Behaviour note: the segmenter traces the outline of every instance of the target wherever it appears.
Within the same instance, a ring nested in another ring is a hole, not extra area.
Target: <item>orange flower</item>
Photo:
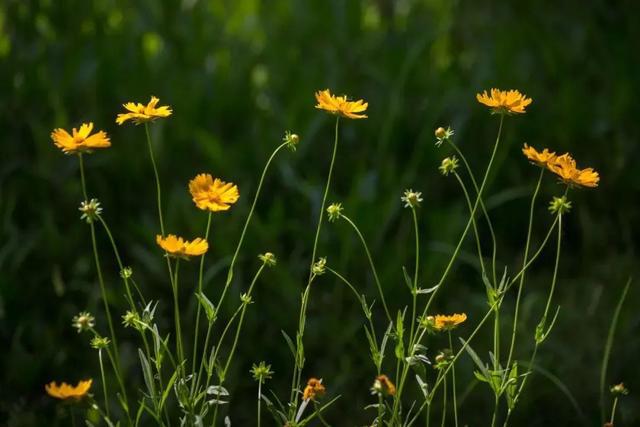
[[[372,388],[375,392],[390,396],[394,396],[396,393],[396,387],[387,376],[383,374],[376,377]]]
[[[516,90],[503,91],[499,89],[492,88],[489,95],[486,90],[481,94],[476,94],[477,101],[491,108],[492,113],[503,114],[512,114],[516,113],[520,114],[525,113],[525,108],[532,103],[532,99],[527,97]]]
[[[86,396],[92,384],[92,379],[81,381],[80,380],[75,387],[63,382],[59,386],[55,381],[45,385],[46,392],[52,397],[63,400],[79,400]]]
[[[210,174],[203,174],[198,175],[189,182],[189,190],[192,196],[194,202],[199,209],[215,212],[228,210],[231,204],[235,203],[239,197],[238,187],[232,183],[227,183],[217,178],[214,180]]]
[[[455,328],[460,324],[467,320],[467,314],[461,313],[463,314],[443,315],[436,315],[434,321],[434,328],[437,330],[451,330]]]
[[[304,390],[303,395],[303,400],[315,399],[316,397],[320,397],[325,394],[326,389],[322,383],[322,379],[317,379],[312,377],[308,381],[307,385]]]
[[[62,150],[65,154],[86,153],[91,153],[93,149],[106,148],[111,146],[110,140],[104,131],[100,131],[90,136],[93,129],[93,123],[83,123],[78,131],[74,127],[70,135],[66,130],[59,128],[52,130],[51,137],[55,145]]]
[[[525,142],[522,152],[530,161],[538,166],[543,167],[547,167],[548,163],[554,160],[556,156],[556,152],[550,152],[546,147],[542,152],[538,152],[535,148],[528,146]]]
[[[186,241],[181,237],[170,234],[164,238],[158,234],[156,237],[157,244],[171,256],[188,260],[190,256],[200,256],[207,252],[208,248],[208,242],[201,238],[197,238],[192,241]]]
[[[152,96],[150,102],[145,106],[145,104],[129,102],[122,105],[129,112],[118,114],[116,123],[120,125],[129,120],[133,121],[136,125],[156,120],[158,118],[164,118],[170,116],[172,113],[171,107],[167,106],[156,107],[159,101],[158,97]]]
[[[361,99],[357,101],[347,101],[347,96],[335,96],[330,93],[329,89],[322,91],[317,91],[315,94],[317,104],[315,108],[324,110],[330,113],[353,119],[360,119],[367,118],[367,115],[358,113],[364,113],[368,107],[368,103]]]
[[[577,168],[576,162],[568,152],[550,161],[547,165],[548,169],[560,177],[560,178],[565,184],[570,185],[588,187],[597,187],[600,179],[598,173],[591,168],[581,169]]]

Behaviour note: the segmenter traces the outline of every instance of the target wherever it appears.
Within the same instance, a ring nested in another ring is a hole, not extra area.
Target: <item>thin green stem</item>
[[[481,209],[486,220],[492,241],[492,265],[493,281],[495,286],[497,281],[496,270],[497,243],[494,229],[484,202],[480,197],[479,201]],[[447,140],[450,145],[458,154],[462,160],[473,185],[476,194],[480,193],[475,177],[465,156],[456,144],[449,138]]]
[[[114,238],[106,222],[101,215],[98,215],[98,218],[104,229],[111,243],[122,278],[125,285],[126,294],[128,299],[129,304],[132,310],[137,312],[132,295],[129,284],[128,276],[127,278],[123,273],[124,267]]]
[[[300,346],[303,336],[304,331],[299,327],[304,325],[304,319],[306,315],[306,309],[310,286],[315,276],[313,273],[313,266],[316,260],[317,248],[324,215],[326,202],[331,183],[334,166],[338,147],[339,135],[339,128],[340,116],[336,116],[334,141],[331,159],[321,205],[318,218],[309,270],[309,275],[301,306],[298,336],[296,338],[296,359],[301,351]],[[290,404],[292,421],[298,408],[298,400],[295,391],[299,389],[302,372],[303,361],[299,360],[294,367]]]
[[[193,346],[192,357],[192,367],[191,372],[195,374],[198,345],[199,331],[199,326],[202,306],[198,301],[197,307]],[[206,253],[201,256],[200,260],[198,280],[198,294],[202,294],[203,283],[204,263]],[[210,231],[212,216],[211,210],[208,215],[206,229],[204,239],[208,241]],[[193,394],[195,390],[195,382],[193,380],[191,392]],[[202,359],[201,364],[202,366]]]
[[[531,199],[529,215],[529,221],[522,268],[523,272],[520,277],[517,296],[516,298],[515,309],[512,331],[511,342],[506,367],[506,369],[510,369],[511,362],[513,354],[517,329],[519,313],[519,308],[525,276],[524,270],[527,263],[533,226],[533,217],[536,199],[539,192],[545,169],[541,167],[541,169],[537,183]]]
[[[610,424],[613,425],[614,425],[614,421],[615,417],[616,409],[618,401],[618,397],[616,396],[613,403],[612,408],[610,419]]]
[[[363,246],[372,271],[385,312],[386,315],[389,322],[393,322],[392,318],[390,314],[378,275],[366,241],[363,236],[359,229],[353,221],[348,217],[340,213],[340,217],[342,218],[350,224],[358,236]]]
[[[476,222],[474,217],[471,217],[478,254],[482,275],[486,277],[486,270],[484,264],[484,259],[481,246],[480,238]],[[453,173],[461,187],[466,200],[469,211],[473,213],[473,206],[466,186],[458,173],[454,169]],[[495,280],[494,285],[495,287]]]
[[[117,340],[109,307],[107,295],[98,252],[95,228],[95,224],[92,220],[89,224],[91,233],[92,248],[97,275],[102,297],[110,333],[110,338],[113,344],[115,356],[113,361],[114,369],[119,381],[125,404],[125,409],[130,425],[131,423],[128,408],[128,401],[125,389],[120,378],[120,364]],[[82,191],[85,201],[88,202],[87,190],[83,158],[81,152],[78,156],[81,180]]]
[[[600,402],[602,423],[604,423],[604,404],[605,382],[606,380],[608,363],[613,344],[614,335],[617,328],[618,320],[620,313],[628,292],[632,280],[630,277],[627,281],[616,307],[609,329],[603,355],[600,372]]]
[[[284,142],[275,149],[267,161],[263,169],[253,201],[248,215],[242,230],[241,235],[230,264],[224,288],[218,303],[218,307],[220,307],[224,299],[233,278],[233,269],[242,246],[248,226],[252,218],[262,187],[267,171],[274,158],[281,149],[287,146],[287,142]]]
[[[261,427],[261,400],[262,392],[261,394],[262,385],[262,381],[260,378],[258,387],[257,406],[257,427]]]
[[[178,359],[178,368],[184,372],[184,367],[183,362],[185,361],[182,343],[182,335],[180,319],[179,296],[178,284],[179,272],[179,268],[180,264],[179,259],[176,259],[174,277],[172,285],[174,304],[174,318],[176,333],[176,351]]]
[[[459,426],[458,425],[457,401],[456,383],[456,379],[455,366],[452,366],[452,375],[451,379],[452,383],[453,401],[453,407],[455,427]],[[449,330],[448,333],[449,345],[449,349],[453,355],[453,347],[452,343],[451,330]]]
[[[519,279],[522,274],[524,274],[542,252],[551,236],[555,228],[558,223],[558,217],[556,216],[548,231],[538,249],[534,255],[530,257],[525,267],[520,270],[510,281],[507,288],[509,288]]]
[[[109,401],[108,397],[106,379],[103,362],[102,355],[102,349],[99,349],[98,352],[100,369],[101,375],[102,385],[104,397],[105,410],[108,418],[110,415]]]
[[[447,409],[447,388],[446,373],[443,377],[443,403],[442,416],[441,427],[444,427],[445,425]]]
[[[451,269],[457,257],[470,227],[473,221],[474,216],[483,194],[496,154],[498,150],[504,121],[504,115],[502,114],[500,118],[500,122],[497,137],[492,152],[491,156],[475,201],[473,209],[469,219],[449,262],[446,267],[438,283],[438,287],[432,293],[427,303],[423,312],[424,317],[427,313],[429,308],[435,297],[441,288]]]
[[[414,333],[416,321],[417,301],[418,281],[420,253],[420,249],[419,230],[416,209],[417,208],[413,207],[411,209],[412,213],[415,238],[415,262],[412,293],[412,314],[410,320],[411,325],[409,339],[409,351],[412,352]]]
[[[161,187],[159,175],[155,159],[148,123],[144,123],[145,131],[149,153],[153,168],[156,183],[157,203],[158,214],[162,236],[163,238],[165,235],[165,231],[162,210],[161,191]]]
[[[244,318],[249,302],[242,301],[242,308],[236,332],[233,343],[224,368],[222,372],[222,377],[225,378],[234,355],[242,328]],[[260,267],[255,275],[245,296],[250,302],[251,295],[254,287],[259,277],[266,265],[264,262]]]
[[[545,325],[554,293],[557,279],[561,249],[562,231],[562,214],[558,213],[556,216],[558,224],[556,252],[551,286],[541,321],[537,328],[542,328],[541,333],[549,333],[544,331]],[[527,371],[523,376],[522,382],[518,388],[512,407],[508,412],[504,425],[506,427],[509,419],[532,372],[538,349],[542,341],[537,338],[538,333],[537,331],[534,349],[528,365]]]

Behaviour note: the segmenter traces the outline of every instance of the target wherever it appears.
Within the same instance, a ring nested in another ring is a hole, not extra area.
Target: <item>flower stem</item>
[[[324,216],[325,206],[330,186],[337,152],[339,137],[339,126],[340,116],[337,115],[335,125],[335,134],[331,160],[330,164],[317,224],[309,269],[309,274],[306,288],[302,300],[299,319],[299,328],[298,332],[299,336],[296,337],[296,359],[301,350],[301,343],[304,332],[304,320],[306,316],[306,311],[310,290],[310,286],[315,276],[313,273],[313,265],[315,262],[318,242]],[[292,383],[292,388],[290,396],[290,401],[292,417],[292,422],[298,407],[298,400],[295,391],[299,389],[304,360],[299,360],[294,365],[294,369]]]
[[[544,168],[541,168],[537,184],[532,196],[530,207],[528,229],[525,247],[522,269],[524,270],[528,260],[529,251],[533,224],[533,217],[536,199],[541,185],[542,178],[544,174]],[[519,313],[519,304],[520,304],[525,275],[523,271],[520,278],[516,300],[514,317],[512,331],[511,342],[507,362],[505,368],[510,369],[511,362],[513,354],[517,329],[517,324]]]
[[[458,427],[458,415],[457,410],[456,381],[455,364],[452,367],[452,375],[451,379],[452,383],[453,401],[453,407],[455,427]],[[452,343],[451,330],[449,330],[448,333],[449,343],[449,347],[452,355],[453,353],[453,347]]]
[[[252,218],[262,187],[266,174],[273,160],[281,149],[282,149],[288,145],[285,141],[275,149],[267,161],[263,169],[253,201],[248,215],[242,230],[241,235],[230,264],[225,285],[217,306],[219,308],[223,301],[233,278],[233,269],[243,243],[248,226]]]
[[[348,217],[340,213],[340,217],[350,224],[358,236],[364,247],[376,284],[387,318],[389,322],[393,322],[389,311],[378,275],[366,241],[360,231],[356,224]]]
[[[441,427],[444,427],[445,425],[447,409],[447,386],[446,375],[447,374],[443,375],[443,403],[442,416]]]
[[[182,342],[182,335],[180,319],[179,296],[178,286],[179,268],[180,264],[179,259],[176,259],[174,277],[172,285],[174,304],[174,317],[176,333],[176,349],[178,360],[178,369],[184,370],[184,366],[181,364],[185,361],[184,356]]]
[[[261,427],[261,398],[262,392],[261,394],[262,385],[262,381],[260,378],[258,386],[257,407],[257,427]]]
[[[199,326],[202,306],[198,301],[197,308],[194,335],[194,339],[192,357],[192,367],[191,372],[195,374],[196,367],[196,363],[198,346],[199,330]],[[198,293],[202,294],[203,282],[204,262],[206,253],[201,256],[200,260],[198,280]],[[208,241],[210,231],[212,216],[211,210],[208,215],[207,223],[206,228],[204,240]],[[195,381],[193,381],[192,386],[191,393],[193,394],[195,387]]]
[[[165,236],[165,232],[164,223],[162,212],[161,187],[159,176],[152,145],[148,122],[144,124],[149,153],[153,168],[155,179],[156,184],[157,202],[157,206],[160,225],[161,231],[163,237]]]
[[[492,270],[494,286],[497,281],[496,272],[496,266],[497,244],[494,229],[484,202],[480,197],[479,201],[481,209],[486,220],[492,241]],[[479,194],[479,188],[477,182],[468,162],[465,156],[459,148],[451,139],[447,139],[448,142],[461,158],[473,185],[476,194]]]
[[[103,362],[102,355],[102,349],[99,349],[98,352],[100,369],[103,389],[105,409],[107,417],[110,417],[109,399],[108,398],[106,379],[105,375]]]
[[[417,301],[418,281],[420,255],[420,251],[419,230],[416,209],[417,208],[411,207],[414,228],[415,240],[415,260],[412,295],[412,314],[410,320],[411,325],[409,339],[409,351],[412,352],[413,343],[416,320]]]

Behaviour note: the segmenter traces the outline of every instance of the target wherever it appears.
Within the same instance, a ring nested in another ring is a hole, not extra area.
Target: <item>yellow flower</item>
[[[45,385],[46,392],[52,397],[64,400],[79,400],[86,396],[92,384],[92,379],[81,381],[74,387],[64,382],[62,382],[59,386],[55,381]]]
[[[525,156],[533,163],[541,167],[547,167],[548,164],[556,158],[556,152],[550,152],[546,147],[542,152],[538,152],[534,147],[529,146],[525,143],[522,151]]]
[[[315,94],[317,104],[315,108],[324,110],[330,113],[353,119],[360,119],[367,118],[367,115],[357,113],[362,113],[366,111],[368,107],[368,103],[361,99],[357,101],[347,101],[347,96],[335,96],[330,93],[329,89],[322,91],[317,91]]]
[[[460,324],[464,322],[467,318],[466,314],[462,313],[463,314],[443,315],[436,315],[434,321],[434,328],[437,330],[450,330],[456,328]]]
[[[326,389],[322,383],[322,379],[310,378],[308,381],[307,385],[304,390],[303,395],[303,400],[315,399],[316,397],[320,397],[325,394]]]
[[[479,102],[491,108],[491,112],[502,114],[525,113],[525,108],[532,103],[532,99],[528,98],[517,90],[503,91],[492,87],[490,96],[486,90],[481,94],[477,94],[476,97]]]
[[[396,387],[387,376],[383,374],[376,377],[372,388],[374,392],[383,394],[389,396],[394,396],[396,393]]]
[[[591,168],[584,169],[579,169],[577,176],[574,177],[573,182],[578,185],[586,187],[591,187],[589,188],[597,187],[600,179],[598,172]]]
[[[136,125],[152,121],[158,118],[164,118],[169,116],[173,113],[169,106],[164,106],[156,107],[159,101],[158,97],[152,96],[150,101],[146,106],[140,103],[129,102],[122,105],[129,112],[118,114],[116,121],[117,124],[121,125],[128,120],[132,120]]]
[[[189,259],[190,256],[200,256],[207,252],[209,246],[207,241],[201,238],[197,238],[191,241],[186,241],[181,237],[170,234],[164,238],[158,234],[156,237],[157,244],[171,256],[185,259]]]
[[[560,177],[560,178],[565,184],[570,185],[586,187],[597,187],[600,179],[598,173],[591,168],[581,169],[577,168],[576,163],[569,153],[565,153],[551,161],[547,164],[548,169]]]
[[[239,197],[238,187],[232,183],[227,183],[217,178],[214,180],[210,174],[203,174],[198,175],[189,182],[189,190],[192,196],[194,202],[199,209],[215,212],[228,210],[231,204],[235,203]]]
[[[93,149],[106,148],[111,146],[110,140],[104,131],[100,131],[92,135],[93,123],[83,123],[78,131],[73,127],[71,135],[65,130],[60,128],[54,129],[50,135],[55,145],[62,150],[65,154],[86,153],[91,153]]]

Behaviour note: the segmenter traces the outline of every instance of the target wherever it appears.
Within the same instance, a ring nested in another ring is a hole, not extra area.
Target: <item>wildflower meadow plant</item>
[[[455,179],[468,210],[468,219],[436,284],[425,288],[420,283],[421,246],[420,218],[427,214],[428,194],[410,189],[395,196],[410,215],[415,239],[412,268],[402,268],[402,278],[408,289],[405,306],[390,306],[377,270],[376,261],[350,207],[338,202],[327,205],[338,150],[340,125],[351,126],[345,119],[367,119],[368,103],[363,100],[351,101],[348,96],[336,96],[327,89],[315,92],[316,108],[335,116],[334,138],[305,279],[301,282],[301,295],[296,332],[292,336],[283,331],[284,341],[293,354],[289,390],[273,390],[274,399],[262,391],[275,374],[265,360],[253,365],[249,373],[257,383],[256,425],[261,426],[264,406],[279,426],[329,425],[325,419],[336,399],[335,378],[317,378],[305,367],[308,356],[305,352],[305,333],[309,304],[318,281],[330,278],[347,287],[361,307],[364,332],[372,363],[370,380],[361,387],[371,392],[372,402],[366,409],[372,426],[411,426],[420,424],[465,425],[464,406],[459,405],[456,365],[464,357],[474,362],[474,377],[482,383],[495,404],[486,425],[506,427],[522,399],[538,353],[556,322],[560,308],[555,301],[565,218],[571,213],[570,190],[598,187],[600,176],[593,168],[580,169],[572,156],[524,144],[522,154],[538,171],[531,196],[521,264],[515,272],[497,264],[496,228],[485,202],[490,176],[496,172],[494,162],[501,149],[502,129],[512,116],[523,116],[533,101],[519,91],[492,89],[475,97],[498,119],[497,135],[482,175],[473,172],[450,127],[435,129],[435,149],[444,151],[439,169],[443,179]],[[51,382],[44,387],[49,396],[76,405],[87,401],[105,425],[211,426],[232,424],[226,412],[227,405],[248,405],[234,400],[226,387],[232,362],[247,355],[236,354],[247,310],[266,302],[256,300],[253,293],[266,269],[279,268],[276,255],[268,251],[254,255],[255,268],[239,295],[229,295],[235,266],[272,160],[286,147],[294,153],[302,138],[289,130],[266,161],[217,299],[203,288],[205,259],[215,237],[211,224],[233,209],[242,194],[236,184],[208,173],[199,173],[185,185],[185,197],[191,197],[197,211],[205,211],[207,219],[203,233],[190,239],[171,234],[163,216],[162,187],[149,128],[157,120],[169,120],[174,111],[153,96],[148,104],[128,102],[115,121],[120,125],[130,122],[144,127],[156,192],[158,261],[166,264],[167,284],[172,290],[173,325],[166,330],[156,318],[156,308],[166,302],[147,300],[137,283],[133,268],[125,264],[106,219],[110,207],[102,205],[86,185],[85,156],[112,146],[106,131],[93,132],[92,122],[70,132],[55,128],[50,138],[65,154],[78,156],[82,192],[81,219],[88,225],[96,277],[102,296],[106,324],[101,324],[87,311],[72,318],[72,327],[88,336],[87,341],[97,352],[100,370],[100,387],[91,388],[93,379],[82,380],[75,386]],[[468,302],[456,300],[456,314],[433,312],[434,303],[443,288],[454,286],[447,282],[468,235],[472,233],[480,271],[478,291],[486,295],[487,313],[477,317],[467,316]],[[378,292],[369,296],[331,265],[331,259],[317,252],[325,214],[333,227],[345,227],[358,238]],[[517,343],[521,305],[529,269],[549,250],[554,254],[553,273],[537,327],[528,333],[534,346],[530,354],[523,353]],[[197,287],[192,297],[197,301],[192,344],[183,341],[184,313],[179,306],[180,266],[188,262],[198,262]],[[122,290],[127,308],[126,313],[112,314],[97,243],[98,237],[108,240],[122,280]],[[134,344],[143,383],[129,385],[130,377],[121,361],[122,352],[113,319],[117,318],[139,338]],[[561,185],[556,195],[549,196],[549,217],[535,217],[543,179],[551,173]],[[622,383],[610,388],[615,397],[610,420],[612,424],[618,397],[629,393]],[[486,345],[475,341],[480,330],[493,327],[493,340]],[[236,298],[232,315],[224,317],[220,309],[226,297]],[[533,248],[532,233],[541,226],[545,231],[543,242]],[[407,397],[409,385],[421,391],[418,402]],[[479,229],[485,227],[491,240],[488,254]],[[442,404],[441,420],[431,420],[435,403]],[[506,297],[514,300],[514,312],[504,316]],[[107,383],[106,369],[111,369],[117,382]],[[153,235],[142,244],[154,246]],[[138,387],[135,397],[126,393]],[[354,425],[343,415],[344,425]]]

